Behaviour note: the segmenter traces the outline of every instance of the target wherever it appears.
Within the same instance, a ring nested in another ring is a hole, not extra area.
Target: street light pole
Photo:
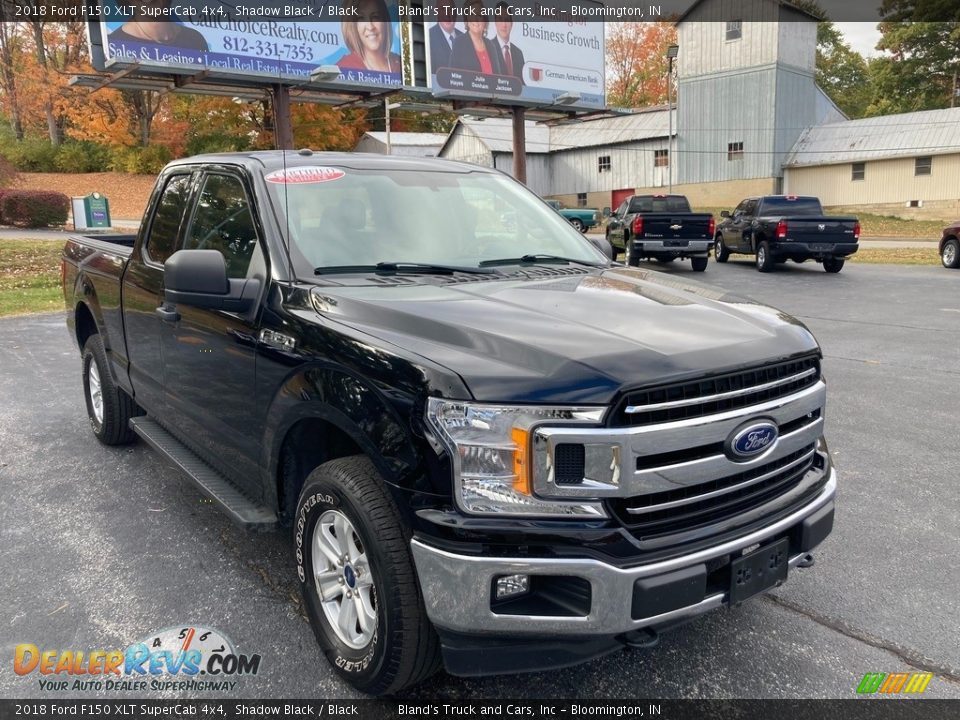
[[[672,94],[673,76],[673,63],[678,54],[679,47],[676,45],[670,45],[667,50],[668,68],[668,116],[669,120],[668,141],[668,173],[669,191],[672,195],[673,187],[674,145],[673,120],[673,98]]]
[[[384,102],[385,106],[385,124],[386,146],[386,155],[392,155],[391,138],[391,120],[390,116],[391,104],[388,97]]]

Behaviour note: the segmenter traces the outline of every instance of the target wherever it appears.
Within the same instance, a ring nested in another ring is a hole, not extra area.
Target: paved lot
[[[549,673],[465,681],[440,674],[410,698],[599,697],[849,697],[865,671],[929,670],[937,673],[926,695],[960,699],[960,630],[957,593],[960,583],[960,500],[956,427],[960,409],[960,273],[931,267],[847,266],[840,275],[826,275],[817,265],[788,265],[773,275],[760,275],[746,262],[730,262],[696,278],[774,304],[804,320],[823,343],[829,388],[828,435],[841,475],[838,523],[812,569],[793,573],[787,585],[736,610],[715,612],[667,636],[657,648],[620,653],[578,668]],[[30,641],[44,648],[113,649],[167,626],[198,622],[224,631],[242,652],[263,654],[262,672],[232,693],[242,697],[356,697],[355,693],[333,678],[305,620],[293,580],[290,544],[286,534],[251,536],[236,529],[142,444],[120,450],[100,447],[87,428],[79,381],[80,364],[59,315],[0,320],[0,520],[3,597],[0,609],[0,698],[53,697],[39,689],[35,677],[21,679],[9,670],[15,644]],[[675,263],[670,272],[689,275],[688,264]]]

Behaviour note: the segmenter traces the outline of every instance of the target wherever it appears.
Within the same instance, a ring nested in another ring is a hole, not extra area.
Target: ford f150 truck
[[[726,210],[721,212],[722,220],[716,231],[716,261],[724,264],[732,253],[746,253],[754,255],[757,269],[761,272],[772,272],[777,264],[789,259],[799,263],[812,258],[822,264],[827,273],[839,273],[846,259],[857,251],[860,232],[860,225],[856,217],[824,216],[819,198],[807,196],[778,195],[744,199],[732,213]]]
[[[443,160],[302,152],[203,155],[171,163],[160,175],[137,237],[71,236],[64,249],[63,272],[67,325],[79,349],[86,410],[94,436],[109,446],[143,438],[238,523],[249,528],[290,527],[297,577],[315,635],[337,673],[364,692],[388,694],[422,681],[441,666],[462,676],[565,667],[621,648],[653,644],[663,631],[709,610],[738,603],[782,583],[832,529],[837,478],[823,436],[825,391],[818,344],[802,324],[767,306],[659,273],[616,265],[519,183],[495,171]]]
[[[599,221],[599,214],[598,210],[590,208],[569,208],[562,205],[559,201],[553,200],[545,200],[547,204],[569,221],[572,226],[582,233],[598,225]]]
[[[715,218],[709,213],[693,213],[686,197],[682,195],[635,195],[626,199],[608,221],[606,235],[616,254],[617,248],[625,248],[627,265],[637,266],[642,258],[653,259],[662,263],[669,263],[678,258],[690,258],[693,270],[701,273],[707,268],[709,252],[713,245]]]

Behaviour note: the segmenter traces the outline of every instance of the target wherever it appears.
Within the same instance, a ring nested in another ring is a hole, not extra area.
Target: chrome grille
[[[611,425],[615,427],[641,426],[696,418],[745,407],[788,396],[817,383],[820,379],[820,358],[809,356],[795,360],[687,382],[628,392],[611,415]]]

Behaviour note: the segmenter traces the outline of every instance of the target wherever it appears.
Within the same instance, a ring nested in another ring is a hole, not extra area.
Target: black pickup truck
[[[846,259],[857,251],[861,225],[855,217],[825,216],[819,199],[813,196],[772,195],[743,200],[732,213],[725,210],[721,212],[722,221],[716,229],[716,242],[715,257],[718,262],[725,263],[732,253],[754,254],[757,269],[761,272],[772,272],[777,264],[790,260],[800,263],[812,259],[823,264],[824,270],[829,273],[839,273]]]
[[[783,582],[831,531],[837,478],[823,436],[825,391],[819,346],[803,324],[763,305],[655,272],[616,265],[522,185],[495,171],[443,160],[302,152],[206,155],[174,162],[161,173],[137,237],[70,237],[62,255],[67,326],[80,351],[86,411],[95,437],[109,446],[143,438],[239,524],[258,529],[289,527],[296,570],[312,627],[335,671],[362,691],[385,695],[422,681],[443,664],[451,674],[477,675],[563,667],[628,646],[650,645],[663,631],[711,609],[738,603]]]
[[[606,236],[616,252],[618,248],[625,248],[627,264],[636,267],[641,259],[652,259],[662,263],[669,263],[678,258],[690,258],[694,271],[702,272],[707,268],[709,252],[713,245],[715,222],[713,216],[707,213],[693,213],[686,197],[682,195],[634,195],[625,200],[607,222]]]

